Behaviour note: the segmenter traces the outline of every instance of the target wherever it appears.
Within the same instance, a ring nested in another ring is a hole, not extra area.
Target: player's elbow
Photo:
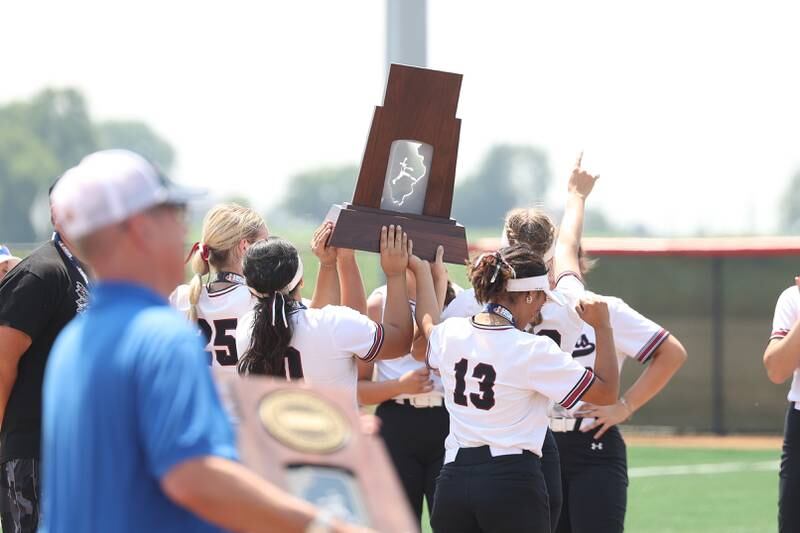
[[[764,364],[768,378],[773,384],[783,384],[790,378],[793,372],[792,370],[787,370],[778,365],[774,357],[769,357],[769,354],[765,354],[764,359]]]

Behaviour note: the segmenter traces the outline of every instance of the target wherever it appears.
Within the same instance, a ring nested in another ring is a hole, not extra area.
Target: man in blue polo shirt
[[[329,520],[309,504],[281,491],[237,463],[233,432],[218,399],[198,336],[182,316],[168,307],[167,296],[183,278],[184,206],[188,198],[185,192],[174,187],[141,157],[128,151],[117,150],[94,153],[64,175],[53,192],[53,209],[64,223],[63,229],[91,267],[97,279],[89,311],[66,327],[53,348],[45,375],[43,438],[43,532],[181,532],[229,530],[240,531],[353,531],[348,527]]]

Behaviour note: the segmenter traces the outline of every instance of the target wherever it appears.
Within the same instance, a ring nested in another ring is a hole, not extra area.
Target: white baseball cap
[[[10,261],[12,262],[12,267],[21,261],[20,258],[13,255],[12,254],[8,247],[4,245],[0,245],[0,264]]]
[[[190,200],[204,194],[199,191],[177,186],[160,173],[157,168],[140,155],[128,150],[116,149],[96,152],[87,156],[76,166],[68,170],[60,179],[54,188],[51,198],[54,214],[63,232],[71,239],[79,239],[99,229],[125,220],[138,213],[158,205],[186,205]]]

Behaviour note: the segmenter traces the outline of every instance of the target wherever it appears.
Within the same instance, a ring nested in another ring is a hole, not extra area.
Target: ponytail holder
[[[206,244],[202,243],[198,243],[198,246],[202,260],[207,263],[209,260],[210,249],[209,248]]]
[[[184,264],[188,264],[191,259],[195,253],[196,253],[199,248],[200,244],[199,242],[195,242],[192,246],[186,258]]]
[[[207,245],[200,242],[195,242],[192,246],[185,260],[185,264],[188,264],[191,259],[195,253],[199,250],[201,258],[204,262],[208,262],[210,250]]]

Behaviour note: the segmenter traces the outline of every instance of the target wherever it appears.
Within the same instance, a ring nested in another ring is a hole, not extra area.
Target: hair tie
[[[200,244],[199,242],[195,242],[192,246],[186,258],[184,264],[188,264],[191,259],[195,253],[196,253],[199,248]]]
[[[285,327],[288,328],[288,323],[286,315],[286,302],[284,294],[281,292],[276,292],[273,299],[272,313],[271,324],[274,328],[276,320],[276,308],[278,296],[282,299],[281,307],[282,315],[283,322]]]
[[[199,243],[198,245],[200,252],[201,258],[206,264],[209,260],[210,249],[207,245],[203,243]]]

